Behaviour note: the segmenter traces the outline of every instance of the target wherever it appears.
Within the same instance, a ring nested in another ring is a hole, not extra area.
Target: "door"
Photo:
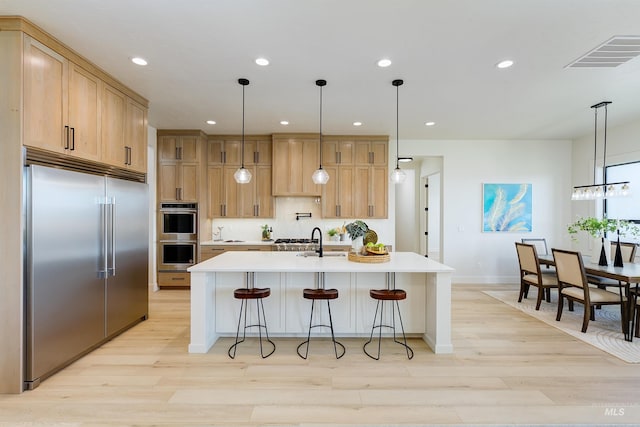
[[[148,310],[148,241],[149,235],[148,208],[148,185],[140,183],[111,178],[107,178],[107,197],[111,202],[109,220],[109,232],[113,233],[114,243],[109,249],[109,258],[110,275],[107,280],[106,294],[107,304],[106,321],[107,337],[128,326],[135,321],[147,316]]]
[[[104,185],[103,177],[37,166],[26,168],[27,190],[30,194],[27,200],[27,270],[25,274],[26,285],[26,382],[36,380],[62,366],[103,339],[105,335],[104,319],[105,313],[104,279],[100,273],[104,261],[102,220]]]

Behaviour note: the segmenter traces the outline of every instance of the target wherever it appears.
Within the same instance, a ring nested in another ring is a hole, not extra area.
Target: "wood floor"
[[[265,361],[258,356],[255,343],[241,346],[236,360],[230,360],[226,353],[229,339],[220,340],[207,355],[187,354],[189,338],[188,291],[164,290],[151,294],[150,318],[42,383],[38,389],[18,395],[0,395],[0,426],[114,426],[119,425],[226,426],[269,425],[286,426],[353,425],[534,424],[640,424],[640,366],[628,364],[483,294],[483,290],[502,287],[454,285],[453,293],[453,355],[435,355],[419,340],[410,341],[417,355],[409,362],[401,346],[383,345],[383,358],[376,362],[362,354],[360,339],[343,340],[348,350],[344,357],[336,361],[327,345],[315,345],[307,362],[295,355],[296,339],[276,339],[277,352]]]

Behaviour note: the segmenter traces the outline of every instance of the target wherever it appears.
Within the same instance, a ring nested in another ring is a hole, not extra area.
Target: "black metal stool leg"
[[[380,356],[381,346],[381,333],[382,327],[381,329],[382,321],[384,304],[382,300],[377,300],[376,310],[374,314],[373,323],[371,331],[370,338],[363,346],[363,351],[370,357],[375,360],[379,360]],[[380,333],[379,334],[378,350],[377,357],[372,356],[366,349],[367,345],[371,343],[373,339],[373,334],[376,328],[378,328]],[[380,311],[380,322],[378,326],[376,326],[376,320],[378,315],[378,311]],[[380,306],[382,302],[382,307]]]
[[[307,359],[308,355],[310,340],[310,336],[312,325],[313,316],[315,304],[315,300],[312,300],[312,303],[310,316],[307,340],[299,344],[297,348],[297,352],[300,357],[304,359]],[[304,357],[300,352],[300,347],[305,344],[306,344],[306,351]]]
[[[414,353],[411,347],[407,345],[407,342],[405,333],[402,320],[401,314],[398,301],[395,301],[397,307],[398,315],[400,322],[402,333],[403,338],[403,342],[400,342],[395,339],[395,315],[394,318],[394,340],[395,342],[404,346],[406,350],[409,361],[413,358],[414,354]]]
[[[237,345],[241,343],[245,340],[246,328],[246,315],[245,300],[241,300],[241,306],[239,315],[238,320],[237,331],[235,341],[233,345],[228,349],[228,353],[229,357],[233,359],[235,358]],[[239,341],[239,334],[240,326],[243,315],[243,309],[245,315],[244,320],[243,339]],[[230,353],[233,348],[233,355]]]
[[[332,340],[334,345],[334,350],[336,357],[336,359],[340,359],[345,354],[346,350],[344,346],[344,345],[339,342],[336,341],[334,331],[330,306],[330,303],[328,299],[327,302],[329,317],[330,327]],[[339,356],[338,353],[337,346],[341,346],[342,352]]]
[[[259,299],[258,316],[258,324],[259,334],[260,352],[263,359],[268,357],[275,352],[276,346],[274,342],[269,338],[265,312],[262,298]],[[265,331],[266,341],[272,345],[273,349],[269,353],[265,355],[263,351],[263,342],[261,333],[263,326]],[[260,312],[262,312],[262,318],[263,316],[262,324],[260,324]]]

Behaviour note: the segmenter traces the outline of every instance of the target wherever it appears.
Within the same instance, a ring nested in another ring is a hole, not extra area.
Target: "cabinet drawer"
[[[226,249],[223,247],[201,246],[201,257],[200,262],[201,262],[214,257],[223,253]]]
[[[158,272],[158,286],[163,287],[190,287],[190,273],[186,272]]]

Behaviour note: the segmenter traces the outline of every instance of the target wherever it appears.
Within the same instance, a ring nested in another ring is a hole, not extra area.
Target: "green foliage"
[[[364,235],[369,229],[366,223],[360,220],[357,220],[351,223],[350,223],[345,226],[351,240],[355,240],[355,239]]]
[[[610,233],[618,231],[623,236],[640,236],[640,229],[636,224],[623,220],[619,220],[604,218],[587,217],[585,218],[581,218],[573,223],[568,225],[567,230],[574,240],[578,231],[585,231],[594,238],[603,236],[605,232]]]

